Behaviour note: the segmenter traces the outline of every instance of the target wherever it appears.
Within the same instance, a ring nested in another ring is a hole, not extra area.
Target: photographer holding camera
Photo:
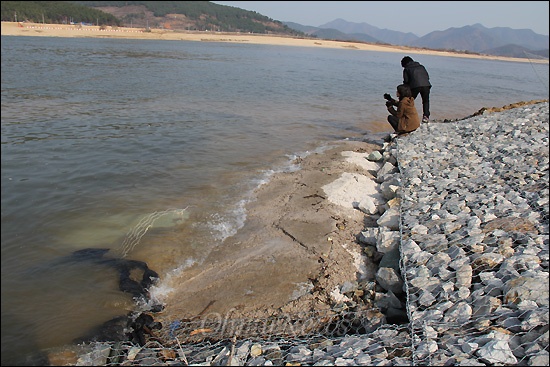
[[[387,109],[390,114],[387,119],[397,135],[411,132],[417,129],[420,125],[420,119],[414,103],[414,98],[412,97],[412,93],[408,85],[402,84],[397,87],[396,95],[398,99],[397,101],[391,97],[388,93],[384,94]]]
[[[390,94],[386,93],[385,92],[384,97],[387,101],[386,102],[386,107],[397,106],[398,102],[392,98]]]

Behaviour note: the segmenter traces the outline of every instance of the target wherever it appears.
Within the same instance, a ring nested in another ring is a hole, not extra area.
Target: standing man
[[[425,67],[418,62],[413,60],[410,56],[406,56],[401,60],[401,64],[404,69],[403,72],[403,84],[409,85],[414,99],[420,94],[422,99],[423,113],[422,122],[426,123],[429,121],[430,113],[430,105],[429,98],[431,86],[429,79],[429,75]]]

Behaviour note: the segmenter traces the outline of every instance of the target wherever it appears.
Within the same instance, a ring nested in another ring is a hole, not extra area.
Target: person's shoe
[[[428,123],[429,121],[429,117],[425,116],[423,116],[422,121],[424,123]]]

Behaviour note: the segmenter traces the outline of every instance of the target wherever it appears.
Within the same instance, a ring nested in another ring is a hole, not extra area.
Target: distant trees
[[[274,33],[304,36],[304,33],[292,29],[281,23],[270,18],[253,11],[249,11],[234,7],[215,4],[209,1],[74,1],[72,2],[91,7],[119,7],[140,5],[145,7],[156,17],[165,17],[170,14],[181,14],[194,23],[195,30],[215,30],[231,32]],[[133,18],[126,18],[125,22]]]
[[[72,21],[79,23],[90,23],[99,25],[122,26],[129,26],[133,23],[143,23],[143,20],[149,21],[145,12],[137,13],[129,12],[119,18],[95,8],[100,7],[111,7],[142,6],[157,19],[151,19],[151,25],[166,24],[168,19],[160,20],[172,14],[182,14],[194,26],[187,28],[194,30],[212,30],[230,32],[246,32],[266,34],[281,34],[297,36],[306,36],[303,32],[292,29],[280,22],[255,12],[234,7],[215,4],[209,1],[1,1],[1,21],[26,21],[62,24]]]
[[[76,23],[86,23],[103,25],[118,26],[122,25],[120,20],[110,14],[86,6],[64,1],[1,1],[1,10],[0,15],[2,21],[26,21],[38,23],[65,24],[72,21]]]

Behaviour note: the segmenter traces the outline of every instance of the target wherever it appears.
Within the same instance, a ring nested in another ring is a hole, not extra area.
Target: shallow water
[[[378,139],[377,133],[388,131],[383,93],[395,94],[395,86],[401,82],[400,54],[364,51],[200,42],[59,38],[2,36],[1,188],[2,194],[2,362],[20,364],[31,351],[63,345],[84,334],[90,328],[135,308],[131,296],[118,290],[117,272],[93,262],[62,261],[74,251],[89,248],[109,248],[109,256],[146,261],[163,278],[204,258],[214,246],[219,246],[246,221],[245,205],[255,187],[269,180],[274,171],[298,168],[290,164],[291,159],[338,139]],[[484,107],[502,106],[514,102],[548,98],[548,64],[537,64],[411,55],[427,67],[432,80],[432,119],[462,118]],[[162,279],[155,296],[162,298]]]

